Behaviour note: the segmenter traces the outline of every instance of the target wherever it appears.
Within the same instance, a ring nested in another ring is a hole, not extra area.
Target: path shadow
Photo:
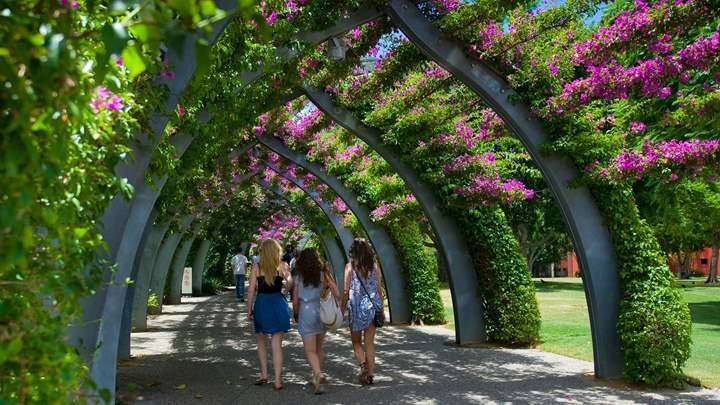
[[[720,301],[707,301],[709,302],[691,303],[688,304],[691,312],[693,323],[701,324],[720,325]]]
[[[313,396],[308,381],[310,370],[306,364],[300,339],[295,329],[286,335],[285,346],[284,391],[273,391],[270,385],[258,387],[252,384],[258,372],[254,333],[246,318],[246,304],[237,302],[231,294],[195,300],[177,311],[151,320],[154,331],[132,334],[134,353],[145,353],[118,370],[118,385],[121,400],[127,403],[194,403],[200,401],[211,403],[389,403],[438,404],[504,402],[533,403],[561,402],[580,403],[646,403],[661,400],[692,403],[720,398],[710,391],[648,393],[605,384],[583,376],[593,369],[590,363],[529,349],[491,349],[465,348],[447,345],[452,333],[441,327],[385,327],[378,332],[378,361],[375,386],[361,387],[356,380],[357,369],[346,330],[328,334],[326,349],[327,394]],[[174,314],[190,312],[181,320]]]

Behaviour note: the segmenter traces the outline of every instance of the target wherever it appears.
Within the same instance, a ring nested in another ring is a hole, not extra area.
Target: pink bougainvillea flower
[[[96,112],[98,112],[104,109],[119,111],[123,108],[123,99],[109,91],[106,87],[102,86],[98,86],[95,90],[95,94],[90,103],[91,108]]]
[[[266,18],[265,16],[266,23],[271,26],[276,22],[278,17],[278,13],[277,12],[273,10]]]

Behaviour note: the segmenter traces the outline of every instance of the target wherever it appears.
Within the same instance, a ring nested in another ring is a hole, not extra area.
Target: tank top
[[[279,275],[276,275],[272,285],[269,285],[265,280],[264,276],[257,277],[258,291],[259,294],[282,293],[283,277]]]

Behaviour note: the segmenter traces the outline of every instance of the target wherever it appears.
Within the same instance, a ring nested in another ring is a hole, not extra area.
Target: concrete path
[[[274,391],[271,384],[259,387],[252,384],[258,373],[254,334],[245,317],[246,304],[236,302],[232,292],[213,297],[183,298],[183,304],[163,306],[165,313],[149,320],[150,331],[132,334],[133,359],[120,365],[118,373],[118,403],[193,404],[335,403],[342,404],[365,403],[459,404],[470,403],[608,403],[701,403],[720,402],[720,390],[662,391],[652,392],[633,390],[617,383],[608,384],[594,380],[588,375],[592,370],[592,363],[534,350],[459,348],[447,344],[452,338],[452,332],[442,327],[386,327],[381,330],[377,340],[378,362],[374,386],[362,387],[356,381],[357,366],[352,355],[348,331],[328,334],[326,370],[328,381],[325,395],[315,396],[309,383],[310,370],[305,361],[300,339],[295,328],[285,338],[284,390]]]

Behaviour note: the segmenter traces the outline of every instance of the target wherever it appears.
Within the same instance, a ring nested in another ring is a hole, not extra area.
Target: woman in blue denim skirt
[[[275,239],[265,239],[260,246],[260,263],[253,264],[248,295],[248,319],[253,320],[257,341],[257,350],[260,363],[260,376],[254,384],[261,385],[268,382],[267,348],[267,336],[271,335],[271,340],[274,374],[274,388],[278,390],[283,388],[281,374],[283,361],[282,346],[283,334],[288,332],[290,325],[287,301],[282,293],[283,281],[287,282],[289,289],[292,284],[292,279],[287,263],[281,261],[282,248]]]

